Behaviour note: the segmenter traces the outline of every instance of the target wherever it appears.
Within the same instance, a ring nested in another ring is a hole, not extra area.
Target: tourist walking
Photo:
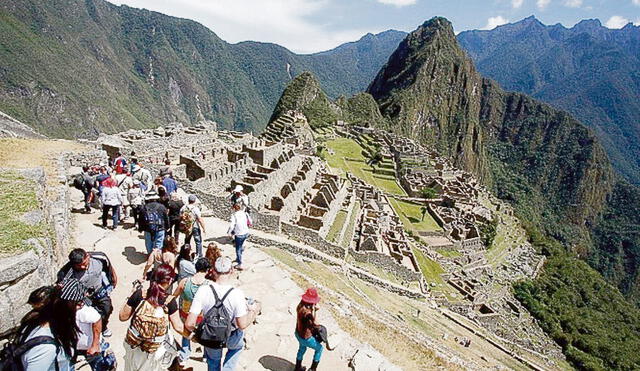
[[[194,298],[200,286],[211,283],[205,278],[212,266],[207,258],[199,258],[195,265],[196,273],[192,276],[184,278],[180,280],[174,292],[173,296],[180,299],[180,307],[179,311],[181,320],[186,323],[186,321]],[[185,363],[189,358],[191,352],[190,341],[188,337],[182,337],[182,349],[179,353],[179,361],[183,367]],[[202,315],[197,318],[196,324],[200,324],[202,321]]]
[[[81,186],[80,190],[82,191],[84,198],[84,208],[86,213],[90,213],[91,209],[90,205],[92,200],[92,190],[94,186],[95,182],[94,178],[91,175],[89,171],[90,170],[89,166],[83,166],[82,171],[81,177],[82,181],[80,185]]]
[[[91,306],[86,304],[84,300],[77,302],[76,323],[78,330],[78,341],[76,347],[77,355],[82,355],[93,371],[106,371],[115,370],[116,364],[115,356],[112,351],[108,349],[109,344],[104,341],[101,337],[102,329],[102,320],[98,311]],[[86,295],[84,286],[82,288],[83,297]]]
[[[140,181],[140,186],[145,194],[149,192],[152,185],[153,179],[150,171],[142,167],[140,164],[137,163],[132,166],[132,176],[134,180]]]
[[[159,266],[165,264],[174,267],[176,266],[176,260],[178,253],[174,237],[169,236],[165,238],[162,250],[158,249],[154,249],[148,257],[147,262],[144,268],[142,278],[144,280],[150,280],[154,270]]]
[[[197,199],[196,195],[192,194],[188,198],[188,204],[184,206],[184,207],[181,213],[189,213],[192,221],[191,232],[187,234],[185,239],[185,243],[190,244],[191,239],[193,238],[195,243],[196,249],[196,256],[199,258],[203,256],[202,249],[202,241],[204,233],[206,233],[204,221],[201,215],[201,211],[197,204]]]
[[[193,261],[194,255],[189,244],[184,244],[181,249],[178,259],[178,281],[179,281],[187,277],[192,276],[196,273],[195,266]]]
[[[167,233],[175,238],[177,243],[179,243],[180,221],[181,210],[185,206],[178,193],[176,192],[170,194],[170,200],[167,205],[168,210],[169,214],[169,227]]]
[[[113,221],[112,229],[116,229],[118,225],[120,216],[120,208],[123,203],[123,198],[119,188],[117,186],[117,180],[111,178],[104,181],[104,187],[101,194],[102,212],[102,224],[103,228],[107,228],[107,221],[110,210],[112,214],[112,223]]]
[[[301,300],[297,307],[297,318],[295,336],[299,344],[296,360],[295,371],[301,371],[305,370],[302,366],[303,357],[309,347],[314,349],[313,361],[309,371],[315,371],[319,364],[322,355],[323,349],[322,343],[317,339],[319,327],[316,323],[316,314],[317,308],[320,298],[315,288],[309,288],[302,296]]]
[[[249,199],[248,195],[244,194],[244,190],[242,185],[236,185],[233,190],[230,198],[232,206],[236,204],[240,204],[241,207],[244,211],[249,212]]]
[[[139,230],[144,232],[145,236],[145,244],[148,255],[155,249],[161,249],[163,246],[166,230],[169,225],[168,212],[165,206],[161,204],[159,196],[155,192],[151,192],[146,195],[146,204],[142,206],[138,223],[139,225]]]
[[[245,329],[254,322],[260,310],[260,304],[256,302],[248,304],[242,291],[232,286],[233,277],[232,275],[233,269],[231,260],[227,257],[221,257],[216,260],[214,268],[217,273],[216,281],[208,285],[200,286],[192,302],[186,322],[185,327],[187,333],[193,332],[198,327],[197,333],[199,342],[205,346],[204,354],[207,361],[209,371],[233,371],[238,363],[244,344],[243,338]],[[217,319],[216,315],[223,307],[230,322],[225,324],[231,326],[232,330],[228,338],[223,339],[227,349],[223,362],[223,351],[221,347],[214,348],[206,345],[205,339],[209,338],[203,329],[207,326],[214,326]],[[199,317],[204,317],[200,326],[196,326]],[[214,306],[219,309],[213,311]]]
[[[27,350],[21,355],[19,360],[12,361],[21,364],[23,371],[70,371],[75,370],[71,361],[75,354],[75,348],[78,341],[78,335],[76,325],[77,304],[84,299],[82,284],[77,280],[69,280],[61,287],[55,288],[50,298],[40,310],[30,312],[23,319],[14,339],[15,345],[24,345]]]
[[[116,157],[113,162],[113,167],[116,174],[125,174],[128,172],[127,169],[127,162],[120,152],[116,152]]]
[[[69,279],[78,279],[86,289],[91,305],[101,314],[103,336],[107,337],[111,336],[111,332],[108,328],[109,318],[113,310],[112,302],[110,295],[113,290],[117,285],[117,275],[107,256],[101,252],[94,252],[88,253],[82,249],[78,248],[73,250],[69,253],[69,262],[64,265],[57,274],[57,281],[58,285],[62,285]]]
[[[140,186],[140,180],[133,180],[127,194],[127,198],[129,202],[132,216],[134,221],[134,227],[139,228],[140,211],[144,203],[145,196]]]
[[[234,245],[236,253],[236,262],[237,264],[235,268],[238,270],[243,270],[243,265],[242,256],[244,248],[244,242],[249,237],[250,227],[252,227],[252,221],[249,215],[242,207],[241,203],[235,203],[233,206],[233,213],[230,220],[230,225],[227,233],[233,238]]]
[[[126,321],[131,320],[124,343],[125,353],[125,371],[157,371],[161,369],[161,355],[158,351],[164,352],[163,344],[167,336],[171,336],[168,331],[169,323],[178,334],[185,335],[183,325],[178,312],[178,306],[175,299],[166,302],[169,296],[168,289],[174,278],[174,267],[163,264],[154,271],[148,290],[143,293],[141,284],[135,285],[131,295],[120,311],[119,316],[120,321]]]
[[[173,177],[172,171],[170,169],[167,174],[163,176],[162,184],[165,188],[168,194],[172,194],[176,192],[177,192],[178,187],[178,183],[177,182]]]

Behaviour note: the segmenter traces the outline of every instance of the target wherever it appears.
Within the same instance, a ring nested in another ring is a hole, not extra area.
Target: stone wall
[[[26,302],[30,293],[36,288],[53,283],[57,269],[63,262],[71,245],[70,236],[71,215],[70,188],[67,180],[66,171],[70,165],[79,166],[89,161],[99,161],[105,152],[86,157],[64,155],[56,161],[57,183],[47,179],[42,168],[17,170],[28,179],[32,179],[37,185],[37,193],[41,207],[41,217],[51,228],[53,238],[30,239],[23,242],[27,247],[24,252],[0,259],[0,337],[5,337],[18,325],[20,320],[31,308]]]
[[[283,222],[281,225],[282,232],[286,235],[295,240],[315,248],[334,257],[342,259],[344,256],[344,248],[329,242],[320,237],[316,231],[299,226]]]
[[[398,263],[392,256],[385,254],[374,252],[366,252],[350,251],[349,253],[356,261],[366,263],[372,264],[386,271],[391,272],[399,278],[408,281],[420,281],[423,275],[419,272],[413,271]]]

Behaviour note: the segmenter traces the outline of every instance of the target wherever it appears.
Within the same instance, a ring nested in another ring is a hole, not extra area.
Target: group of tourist
[[[81,175],[74,180],[74,186],[83,192],[85,211],[89,212],[98,197],[102,211],[102,226],[106,228],[109,213],[113,221],[113,230],[130,212],[136,228],[144,232],[147,260],[139,280],[135,280],[129,297],[118,313],[118,320],[130,323],[124,340],[125,354],[125,370],[151,371],[164,369],[183,370],[191,353],[191,341],[201,344],[209,371],[234,370],[245,346],[244,330],[252,324],[261,312],[261,303],[246,296],[241,289],[233,287],[234,275],[243,270],[243,247],[253,223],[249,213],[249,199],[238,184],[230,196],[232,211],[228,233],[232,237],[236,255],[235,265],[214,243],[210,243],[204,253],[202,247],[205,225],[196,195],[189,195],[186,204],[182,201],[168,159],[156,178],[132,157],[128,160],[119,153],[109,164],[91,168],[85,166]],[[60,270],[55,284],[37,289],[30,295],[28,303],[34,308],[23,318],[15,337],[2,352],[3,360],[27,371],[73,371],[78,357],[82,355],[93,371],[112,370],[116,369],[116,360],[107,340],[112,334],[108,326],[113,309],[111,293],[118,284],[118,276],[107,255],[101,252],[89,252],[78,248],[69,252],[68,261]],[[310,288],[302,297],[297,309],[295,336],[299,343],[295,371],[303,371],[302,360],[308,347],[316,350],[310,370],[317,370],[323,348],[322,343],[327,344],[326,329],[316,323],[317,305],[320,299],[316,289]],[[174,341],[169,328],[182,337],[180,342]],[[185,235],[184,243],[179,249],[181,232]],[[191,248],[191,239],[195,244],[195,252]]]

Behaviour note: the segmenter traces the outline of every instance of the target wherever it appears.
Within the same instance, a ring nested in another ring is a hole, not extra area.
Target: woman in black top
[[[171,197],[170,201],[166,204],[169,211],[169,228],[166,235],[172,235],[172,228],[173,230],[173,235],[177,243],[179,244],[179,234],[180,214],[180,210],[183,208],[184,204],[179,195],[175,192],[169,197]]]

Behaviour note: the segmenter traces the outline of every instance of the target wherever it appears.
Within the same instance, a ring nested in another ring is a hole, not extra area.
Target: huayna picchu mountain
[[[177,121],[192,125],[204,119],[217,121],[220,128],[259,132],[263,129],[282,90],[292,77],[305,70],[313,71],[332,98],[362,91],[406,33],[397,31],[388,31],[375,35],[368,34],[356,42],[344,44],[330,51],[301,56],[275,44],[248,42],[229,44],[219,38],[215,33],[198,23],[128,6],[117,6],[103,0],[56,0],[46,1],[26,0],[0,2],[0,110],[31,126],[42,134],[55,137],[93,137],[102,132],[110,133],[132,128],[155,127]]]
[[[638,274],[640,243],[637,232],[640,228],[640,193],[637,188],[625,182],[615,173],[603,148],[590,130],[568,114],[520,93],[506,92],[491,80],[482,77],[476,70],[472,61],[458,45],[451,25],[445,18],[434,18],[406,36],[367,90],[378,103],[382,118],[375,120],[377,113],[364,120],[405,136],[416,139],[450,158],[455,165],[473,172],[498,196],[512,203],[521,221],[528,231],[530,240],[548,259],[538,279],[517,284],[514,288],[516,296],[539,321],[547,333],[561,345],[567,357],[576,367],[584,369],[632,369],[640,364],[633,347],[640,345],[637,302],[640,298]],[[311,113],[332,112],[328,115],[314,117],[316,126],[336,121],[336,104],[328,101],[311,75],[307,73],[292,82],[283,95],[276,112],[297,109]]]
[[[457,37],[463,49],[467,51],[482,74],[497,81],[506,89],[527,94],[567,111],[592,129],[603,145],[617,170],[635,184],[640,184],[640,98],[640,27],[630,23],[621,29],[610,29],[605,27],[596,19],[583,20],[569,29],[560,24],[545,25],[533,16],[514,23],[500,26],[492,30],[477,30],[461,32]]]

